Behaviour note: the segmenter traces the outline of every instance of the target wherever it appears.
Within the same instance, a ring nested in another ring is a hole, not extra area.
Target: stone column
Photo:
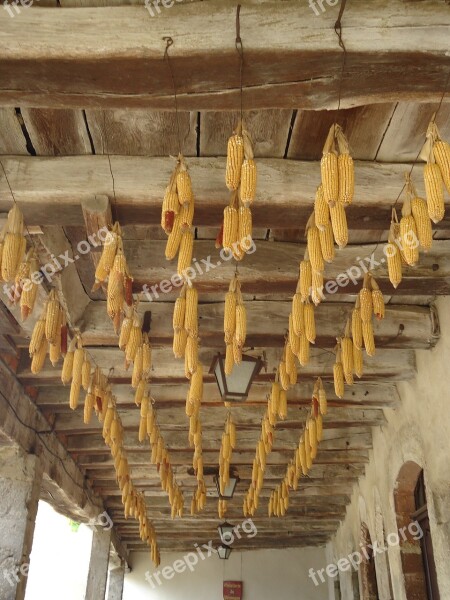
[[[29,566],[29,560],[33,539],[36,517],[42,482],[42,469],[38,457],[26,454],[15,445],[0,447],[0,599],[5,600],[24,600]]]
[[[123,563],[121,566],[111,569],[109,573],[109,584],[108,591],[107,600],[122,600],[124,582],[125,566]]]
[[[85,600],[104,600],[106,591],[111,538],[111,529],[99,528],[94,531],[92,541],[89,571],[85,596]]]

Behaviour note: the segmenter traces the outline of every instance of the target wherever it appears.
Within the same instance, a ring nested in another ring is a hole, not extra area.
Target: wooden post
[[[42,482],[42,467],[38,457],[34,455],[26,454],[15,445],[0,447],[0,565],[0,597],[4,600],[24,600],[29,566],[29,560],[35,527],[35,523]]]
[[[109,558],[111,542],[111,529],[99,528],[94,531],[92,542],[90,562],[85,596],[85,600],[104,600],[106,591],[108,570]]]
[[[123,563],[118,567],[114,568],[110,570],[109,577],[109,582],[107,600],[122,600],[123,592],[125,570],[125,566]]]

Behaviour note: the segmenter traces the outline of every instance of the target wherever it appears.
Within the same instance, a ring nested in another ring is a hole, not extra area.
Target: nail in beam
[[[25,596],[30,554],[32,546],[36,517],[42,482],[42,468],[38,458],[34,455],[26,454],[15,445],[0,446],[0,599],[5,600],[23,600]]]

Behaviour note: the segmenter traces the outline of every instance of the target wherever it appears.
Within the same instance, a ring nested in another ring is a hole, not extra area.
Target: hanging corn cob
[[[349,385],[353,385],[354,362],[353,355],[353,341],[351,337],[351,321],[347,319],[344,335],[339,341],[340,345],[341,353],[342,364],[344,375],[345,382]]]
[[[22,213],[16,202],[8,214],[6,226],[2,233],[1,250],[1,277],[3,281],[10,282],[14,280],[22,263],[26,248],[26,240],[24,236],[24,226]]]
[[[344,372],[341,355],[341,350],[340,343],[338,343],[336,353],[336,357],[335,362],[333,366],[333,371],[334,387],[335,393],[338,398],[343,398],[344,394]]]
[[[388,243],[385,248],[385,252],[387,257],[388,272],[390,281],[396,290],[402,279],[402,261],[400,233],[400,227],[395,207],[392,212],[390,228],[388,238]]]
[[[416,224],[412,213],[411,200],[410,196],[408,194],[402,206],[402,217],[400,221],[400,238],[404,257],[408,265],[413,266],[417,264],[419,257],[419,243]]]
[[[227,349],[225,365],[225,372],[228,376],[231,372],[234,364],[239,364],[242,359],[242,351],[245,344],[247,327],[246,318],[246,310],[243,301],[240,282],[236,274],[230,282],[229,290],[226,295],[225,299],[224,314],[224,337]]]
[[[230,412],[229,412],[226,420],[220,448],[219,461],[219,484],[220,494],[223,496],[230,480],[230,467],[232,452],[236,447],[236,428]],[[225,514],[223,510],[227,507],[219,500],[218,512],[220,518]]]
[[[419,197],[411,180],[410,174],[406,172],[406,194],[410,202],[412,214],[416,228],[417,238],[413,240],[416,245],[419,243],[421,248],[426,252],[431,248],[432,242],[432,227],[430,218],[428,212],[426,201]]]
[[[429,216],[434,223],[441,221],[444,217],[445,213],[444,194],[444,185],[450,194],[450,148],[449,144],[441,139],[438,129],[434,120],[435,114],[428,127],[426,136],[426,140],[419,157],[426,162],[424,169],[424,178],[428,211]]]

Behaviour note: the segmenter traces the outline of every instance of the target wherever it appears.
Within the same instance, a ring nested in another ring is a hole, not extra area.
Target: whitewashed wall
[[[193,572],[176,573],[170,581],[162,579],[162,585],[154,589],[145,579],[146,570],[153,571],[148,554],[136,553],[132,555],[132,571],[125,576],[124,600],[184,600],[191,598],[197,600],[223,600],[223,580],[242,580],[244,584],[244,600],[325,600],[329,599],[327,583],[317,588],[308,576],[309,568],[319,569],[327,566],[325,548],[306,548],[302,549],[249,551],[241,553],[234,551],[228,561],[221,560],[215,555],[198,563]],[[182,554],[176,553],[162,555],[162,563],[159,569],[172,565],[177,560],[182,559]]]
[[[450,298],[444,297],[438,300],[437,305],[441,328],[441,339],[432,351],[421,350],[416,352],[417,376],[413,381],[400,383],[398,387],[402,405],[397,409],[386,409],[387,425],[374,429],[374,446],[366,472],[353,494],[346,518],[333,541],[332,554],[335,560],[346,556],[359,546],[360,524],[363,519],[368,525],[372,541],[379,537],[381,523],[387,535],[398,532],[394,504],[394,488],[400,468],[406,461],[414,461],[424,469],[430,522],[436,566],[441,598],[450,599],[450,365]],[[400,550],[398,546],[388,546],[388,554],[376,556],[377,580],[381,600],[392,598],[388,583],[391,578],[394,600],[406,600],[401,564]],[[351,572],[342,572],[340,576],[342,596],[346,600],[353,600]],[[392,576],[388,575],[388,563]]]

